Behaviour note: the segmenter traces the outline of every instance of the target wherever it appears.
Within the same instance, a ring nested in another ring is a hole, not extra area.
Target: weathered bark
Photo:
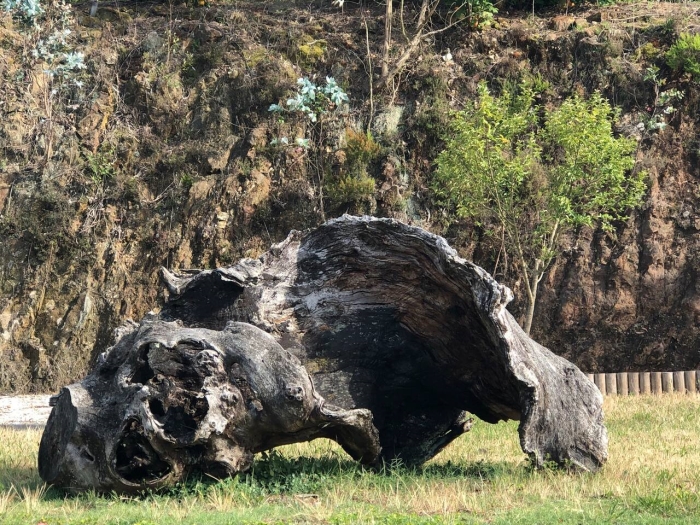
[[[245,259],[232,267],[187,274],[162,273],[172,295],[160,315],[165,320],[181,320],[185,325],[220,330],[231,320],[249,322],[272,334],[286,348],[298,357],[313,377],[317,390],[329,401],[348,410],[359,407],[371,410],[379,434],[384,458],[400,458],[407,463],[419,463],[428,459],[470,426],[465,410],[491,423],[506,419],[520,419],[520,445],[537,466],[549,460],[595,472],[607,458],[607,433],[603,424],[602,397],[597,388],[574,365],[533,341],[521,329],[506,308],[513,294],[479,267],[459,257],[442,238],[394,221],[344,216],[308,233],[292,232],[288,238],[257,260]]]
[[[369,410],[347,410],[327,405],[316,391],[306,370],[268,334],[253,326],[241,323],[229,323],[220,331],[185,328],[180,324],[148,318],[122,336],[116,345],[101,356],[95,368],[82,382],[65,387],[57,397],[42,438],[39,453],[39,473],[46,482],[66,489],[130,492],[170,485],[196,470],[218,478],[233,475],[250,467],[254,453],[280,445],[323,437],[334,439],[354,458],[367,463],[375,462],[379,453],[379,441]]]

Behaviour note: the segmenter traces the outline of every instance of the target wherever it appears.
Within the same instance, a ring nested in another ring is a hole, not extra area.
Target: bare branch
[[[417,22],[414,36],[410,39],[399,57],[394,64],[392,68],[389,68],[389,51],[391,35],[391,27],[387,33],[387,22],[385,22],[385,44],[381,78],[378,84],[379,88],[387,85],[391,79],[401,72],[418,48],[423,40],[445,31],[460,23],[462,20],[453,21],[444,27],[426,32],[424,31],[429,22],[436,12],[439,6],[439,0],[432,1],[428,0],[423,0]],[[403,13],[401,13],[402,29],[403,31]],[[390,20],[387,14],[386,20]],[[387,6],[387,13],[389,13],[389,9]]]

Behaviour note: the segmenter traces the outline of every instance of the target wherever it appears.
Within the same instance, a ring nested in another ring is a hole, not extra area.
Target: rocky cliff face
[[[698,169],[692,158],[698,153],[687,150],[698,147],[684,130],[694,127],[689,120],[679,126],[681,130],[657,138],[643,154],[641,162],[648,166],[650,188],[645,208],[611,237],[600,232],[584,231],[571,241],[571,249],[557,263],[550,273],[540,312],[543,316],[535,334],[550,347],[559,349],[586,370],[662,370],[696,369],[700,361],[700,349],[697,329],[700,322],[700,290],[697,285],[697,270],[700,262],[698,198]]]
[[[695,31],[692,10],[680,4],[581,11],[570,17],[556,13],[534,21],[503,13],[491,28],[476,32],[458,26],[425,43],[392,88],[370,88],[368,71],[378,66],[383,34],[380,8],[346,7],[342,14],[328,4],[243,3],[198,8],[165,5],[101,8],[95,18],[77,10],[42,29],[45,40],[63,25],[72,29],[64,47],[84,53],[86,68],[69,75],[48,76],[52,58],[30,53],[37,39],[8,14],[0,19],[0,358],[0,392],[50,391],[83,375],[90,361],[110,342],[112,330],[128,318],[140,318],[163,299],[156,270],[162,265],[175,270],[225,266],[244,256],[255,257],[293,229],[304,229],[346,212],[391,216],[444,234],[460,252],[492,271],[494,258],[488,239],[469,223],[449,223],[431,200],[430,174],[450,113],[473,98],[477,81],[486,80],[496,91],[525,79],[545,86],[541,101],[543,108],[572,93],[600,90],[622,109],[620,132],[639,138],[638,160],[649,172],[650,188],[646,206],[612,234],[586,230],[573,233],[547,276],[533,331],[534,337],[588,371],[697,367],[700,363],[695,334],[700,312],[700,290],[696,289],[700,220],[697,162],[698,84],[666,67],[663,55],[681,32]],[[349,95],[349,104],[331,108],[315,124],[297,114],[273,115],[267,109],[292,97],[302,76],[320,85],[331,75]],[[663,90],[674,88],[685,94],[662,132],[639,127],[664,108],[657,108],[659,84],[645,78],[645,70],[658,65]],[[517,279],[502,263],[495,274],[516,291],[515,314],[522,303]]]

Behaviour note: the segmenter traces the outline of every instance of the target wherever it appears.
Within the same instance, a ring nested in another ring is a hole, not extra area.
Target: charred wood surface
[[[67,489],[130,492],[171,485],[196,471],[218,478],[234,475],[250,467],[254,453],[281,445],[324,437],[336,440],[354,458],[369,464],[375,462],[379,454],[379,440],[370,412],[365,409],[343,409],[327,404],[314,388],[311,378],[299,361],[279,345],[272,336],[253,326],[241,323],[229,323],[221,330],[186,328],[180,324],[147,317],[141,324],[124,330],[117,344],[102,355],[94,369],[82,382],[64,387],[56,399],[41,441],[39,453],[39,473],[47,483]]]
[[[186,326],[221,331],[230,320],[250,323],[268,332],[308,369],[320,394],[338,407],[370,409],[381,441],[382,457],[414,464],[426,461],[471,426],[467,411],[488,422],[518,419],[521,447],[540,466],[549,461],[595,472],[607,458],[607,433],[603,424],[602,397],[595,385],[571,363],[531,340],[505,308],[513,294],[479,267],[459,257],[442,238],[395,221],[344,216],[308,233],[295,232],[259,259],[245,259],[232,267],[186,274],[162,273],[171,295],[160,315],[163,320],[179,320]]]

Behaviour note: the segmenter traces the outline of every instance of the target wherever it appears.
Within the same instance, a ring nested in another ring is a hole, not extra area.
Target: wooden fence
[[[594,382],[603,395],[641,395],[669,393],[673,392],[693,394],[700,393],[700,371],[692,370],[690,371],[662,372],[631,372],[586,374],[589,379]]]

